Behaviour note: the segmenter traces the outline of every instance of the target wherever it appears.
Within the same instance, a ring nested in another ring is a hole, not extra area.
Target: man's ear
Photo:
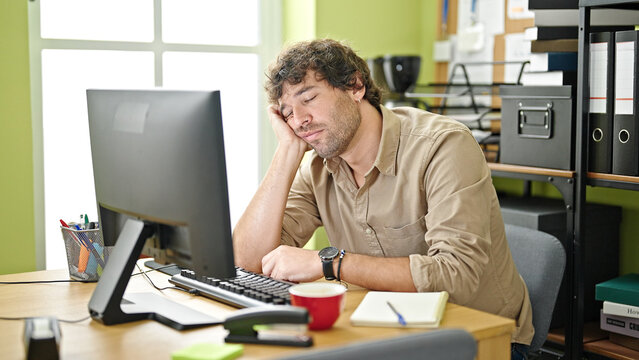
[[[355,75],[355,82],[353,87],[351,90],[351,94],[354,99],[355,100],[359,102],[360,101],[364,98],[366,91],[366,87],[365,87],[361,78],[361,75],[358,71]]]

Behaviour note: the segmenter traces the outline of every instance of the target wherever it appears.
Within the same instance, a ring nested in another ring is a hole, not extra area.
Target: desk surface
[[[173,351],[201,342],[223,343],[226,332],[221,325],[180,332],[156,322],[147,320],[111,326],[106,326],[89,319],[78,323],[61,323],[62,338],[60,351],[63,359],[169,359]],[[87,305],[96,283],[52,283],[48,284],[0,285],[0,317],[54,316],[60,319],[71,320],[83,318],[88,315]],[[508,359],[510,354],[510,335],[515,325],[513,320],[449,303],[441,324],[441,328],[462,328],[472,333],[478,343],[478,359]],[[424,330],[419,329],[351,327],[348,319],[367,291],[362,289],[350,289],[347,293],[345,310],[331,330],[310,332],[314,339],[315,345],[311,349],[327,348],[354,342],[393,337]],[[10,321],[0,320],[0,347],[3,359],[24,359],[23,334],[23,321]],[[161,292],[170,299],[218,317],[225,318],[236,309],[208,299],[173,290],[165,290]],[[244,358],[272,358],[309,349],[246,344],[244,348]],[[64,270],[52,270],[0,276],[0,281],[27,281],[61,279],[68,279],[68,272]],[[135,292],[158,292],[149,285],[142,276],[133,276],[126,291]],[[158,286],[169,285],[166,275],[154,272],[149,274]]]

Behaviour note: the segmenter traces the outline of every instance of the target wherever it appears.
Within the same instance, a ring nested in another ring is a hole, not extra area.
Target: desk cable
[[[6,282],[4,281],[0,282],[0,285],[34,284],[51,283],[88,283],[96,281],[81,280],[77,280],[62,279],[58,280],[46,280],[26,281]],[[148,272],[160,270],[169,267],[176,266],[172,264],[164,266],[158,268],[145,271],[142,270],[136,262],[136,266],[140,272],[132,274],[131,276],[134,276],[142,274],[151,284],[155,288],[159,290],[172,289],[181,290],[193,294],[197,294],[197,291],[189,291],[181,288],[175,287],[170,287],[160,288],[155,285],[151,280],[146,273]],[[32,317],[6,317],[0,316],[0,320],[15,321],[23,321]],[[80,319],[72,320],[58,319],[59,322],[68,323],[78,323],[86,320],[92,317],[90,315]]]

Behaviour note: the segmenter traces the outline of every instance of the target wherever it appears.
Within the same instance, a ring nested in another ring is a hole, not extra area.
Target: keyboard
[[[229,305],[240,308],[263,306],[268,304],[283,305],[290,304],[290,296],[287,289],[295,283],[278,280],[237,267],[236,268],[236,277],[231,279],[220,279],[212,277],[201,277],[196,275],[193,271],[186,269],[182,269],[180,273],[173,276],[168,281],[179,287],[189,290],[195,290],[204,296]]]

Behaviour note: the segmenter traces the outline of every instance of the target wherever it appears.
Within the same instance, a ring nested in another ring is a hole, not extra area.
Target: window
[[[39,201],[44,203],[44,212],[37,218],[43,218],[35,232],[46,239],[46,269],[66,267],[66,256],[59,228],[59,219],[79,221],[81,213],[97,220],[86,106],[86,88],[128,88],[221,89],[232,223],[237,221],[258,185],[260,144],[264,142],[260,134],[265,102],[261,85],[265,66],[279,50],[280,27],[279,2],[268,0],[41,0],[30,4],[30,28],[35,157],[36,174],[43,174],[34,180],[44,189]]]

